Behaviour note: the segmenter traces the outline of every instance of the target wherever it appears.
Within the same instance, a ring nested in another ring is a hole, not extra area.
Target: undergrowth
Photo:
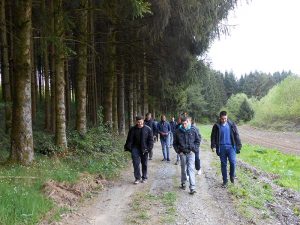
[[[27,224],[36,224],[52,209],[56,208],[54,203],[42,193],[42,186],[46,181],[51,180],[62,182],[75,183],[78,179],[80,174],[86,172],[110,179],[118,176],[120,170],[126,166],[129,159],[128,155],[124,152],[122,147],[124,140],[114,136],[103,126],[99,125],[98,127],[91,128],[84,137],[73,131],[68,133],[68,150],[63,151],[54,145],[54,136],[40,130],[34,132],[35,160],[32,165],[26,166],[3,163],[0,166],[0,224],[10,225]],[[9,156],[7,149],[9,148],[8,138],[1,140],[0,147],[1,163]],[[0,135],[6,137],[5,133]]]

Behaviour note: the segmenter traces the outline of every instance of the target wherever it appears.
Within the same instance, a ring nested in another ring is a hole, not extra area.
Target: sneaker
[[[230,177],[230,180],[233,185],[234,183],[235,178],[234,177]]]
[[[186,187],[185,183],[182,183],[181,185],[181,189],[185,190],[186,188]]]
[[[223,188],[227,188],[228,184],[227,180],[226,182],[223,182],[221,186]]]
[[[134,184],[139,184],[140,182],[139,178],[138,180],[137,178],[134,182]]]
[[[170,159],[167,159],[167,162],[170,162]]]
[[[191,189],[190,192],[191,196],[192,195],[196,193],[196,190],[195,189]]]
[[[166,159],[162,159],[162,161],[166,161]]]
[[[175,163],[175,165],[178,165],[179,163],[178,159]]]
[[[152,158],[149,158],[149,160],[152,160]]]
[[[197,169],[197,173],[195,174],[200,175],[202,174],[202,172],[201,167],[198,171]]]
[[[141,183],[147,183],[147,179],[142,179]]]

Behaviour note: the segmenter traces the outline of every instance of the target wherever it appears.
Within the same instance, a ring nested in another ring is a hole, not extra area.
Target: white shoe
[[[201,167],[197,172],[197,175],[201,175],[202,173]]]

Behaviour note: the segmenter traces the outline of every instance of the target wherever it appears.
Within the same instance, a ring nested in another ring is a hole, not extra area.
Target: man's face
[[[162,116],[161,119],[162,121],[166,121],[166,116]]]
[[[225,124],[227,121],[227,115],[223,116],[221,116],[220,119],[221,124]]]
[[[144,120],[138,120],[137,119],[136,124],[138,127],[138,128],[142,128],[144,125]]]
[[[187,119],[186,121],[184,121],[181,123],[184,129],[185,128],[186,129],[187,128],[189,123]]]
[[[151,114],[150,114],[149,115],[148,114],[146,118],[148,119],[146,120],[149,120],[151,119]]]

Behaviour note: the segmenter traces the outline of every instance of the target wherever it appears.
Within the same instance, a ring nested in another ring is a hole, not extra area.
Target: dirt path
[[[211,165],[212,161],[218,160],[215,155],[210,152],[207,147],[201,153],[203,175],[197,175],[196,179],[197,193],[191,197],[187,190],[182,190],[179,188],[180,180],[180,165],[174,165],[176,155],[173,149],[171,149],[171,163],[161,162],[161,154],[160,145],[156,142],[154,150],[154,159],[149,162],[149,181],[145,184],[133,185],[133,170],[131,165],[113,185],[108,187],[97,196],[91,200],[87,200],[83,205],[76,209],[70,214],[66,214],[63,219],[59,224],[68,225],[87,225],[91,224],[95,225],[124,224],[206,224],[210,225],[219,224],[254,224],[243,219],[235,209],[234,204],[230,195],[226,189],[221,188],[221,176]],[[165,212],[165,208],[158,204],[150,204],[148,210],[152,216],[141,222],[133,222],[128,219],[132,213],[132,208],[133,200],[138,194],[146,192],[154,196],[161,196],[165,193],[172,192],[176,194],[177,198],[175,209],[174,222],[163,222],[159,219]],[[261,224],[273,224],[264,222]]]
[[[269,148],[274,148],[282,151],[282,152],[300,155],[300,134],[299,134],[292,132],[267,131],[255,128],[247,125],[237,127],[239,128],[239,132],[243,143],[247,143],[251,144],[258,145]]]

